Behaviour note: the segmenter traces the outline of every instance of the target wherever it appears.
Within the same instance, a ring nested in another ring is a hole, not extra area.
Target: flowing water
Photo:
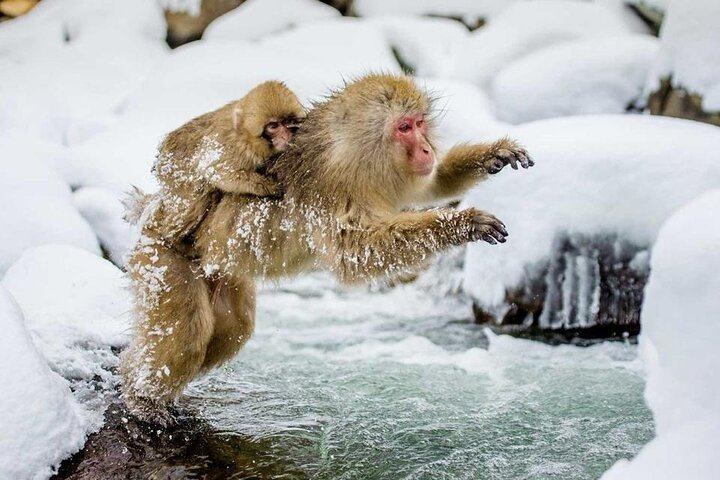
[[[288,284],[266,286],[258,296],[257,332],[237,359],[190,386],[185,404],[198,411],[230,450],[229,455],[249,459],[258,475],[278,478],[361,479],[427,479],[450,478],[507,479],[596,479],[618,459],[632,457],[653,435],[652,417],[643,400],[644,381],[635,345],[608,342],[590,347],[556,346],[496,335],[473,324],[468,301],[457,296],[436,294],[433,285],[405,285],[384,291],[336,290],[324,275],[312,275]],[[235,476],[248,477],[247,470]]]

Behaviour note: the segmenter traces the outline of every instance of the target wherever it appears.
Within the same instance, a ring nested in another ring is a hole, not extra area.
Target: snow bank
[[[413,68],[415,75],[429,77],[444,77],[451,76],[455,70],[459,46],[463,44],[469,35],[468,31],[463,25],[456,21],[442,18],[424,18],[402,17],[380,17],[363,20],[364,24],[377,26],[384,32],[387,43],[397,51],[401,59]]]
[[[514,123],[519,123],[546,118],[582,114],[605,113],[623,113],[629,105],[641,97],[648,74],[658,47],[658,40],[648,35],[629,35],[620,37],[587,39],[551,46],[529,55],[511,64],[500,72],[493,81],[492,96],[499,118]]]
[[[315,0],[248,0],[236,8],[214,20],[207,28],[203,34],[203,40],[256,40],[302,24],[311,23],[318,20],[340,17],[340,12],[334,8],[330,6]]]
[[[534,1],[515,3],[504,10],[486,26],[474,32],[461,48],[457,73],[460,78],[466,79],[484,87],[488,85],[497,72],[514,61],[548,46],[576,39],[587,38],[617,36],[633,32],[625,20],[624,14],[616,9],[600,4],[565,0],[538,0]]]
[[[674,85],[683,87],[692,93],[704,94],[714,88],[720,88],[720,60],[718,56],[718,45],[720,45],[720,3],[715,0],[675,0],[669,3],[661,31],[661,49],[648,86],[650,92],[658,88],[660,80],[670,75]],[[702,106],[708,111],[720,111],[720,98],[715,97],[710,101],[706,100]]]
[[[508,169],[470,192],[463,203],[490,211],[504,221],[510,234],[507,244],[493,246],[479,241],[467,248],[464,287],[487,310],[503,306],[506,289],[518,286],[537,263],[548,257],[554,237],[561,232],[594,234],[611,232],[640,245],[651,245],[661,225],[674,210],[703,191],[720,185],[720,165],[715,152],[720,151],[720,128],[688,121],[658,117],[609,115],[602,116],[573,117],[535,122],[518,127],[511,135],[527,146],[537,165],[528,171],[515,172]]]
[[[720,459],[717,454],[717,443],[720,433],[720,356],[716,341],[720,336],[720,222],[720,190],[714,190],[701,196],[679,210],[663,225],[653,250],[650,279],[646,289],[642,315],[641,351],[648,371],[646,399],[654,414],[657,435],[633,461],[620,461],[602,477],[606,480],[645,480],[688,478],[713,480],[720,476]]]
[[[79,407],[73,399],[66,382],[50,370],[47,364],[35,347],[24,324],[23,314],[8,292],[0,285],[0,322],[3,331],[0,337],[0,383],[3,387],[0,401],[0,479],[39,479],[51,477],[54,468],[65,458],[82,447],[85,439],[85,424]]]
[[[73,195],[73,202],[80,213],[91,226],[95,232],[103,249],[115,265],[124,266],[124,257],[135,238],[136,229],[123,220],[124,208],[116,193],[105,189],[89,187],[77,190]]]
[[[352,9],[361,16],[410,15],[431,15],[463,18],[464,22],[470,25],[476,24],[478,20],[492,16],[519,0],[444,0],[440,3],[436,0],[354,0]]]
[[[65,155],[59,148],[55,153],[46,145],[35,149],[32,142],[26,142],[20,138],[12,140],[0,138],[0,151],[5,161],[0,179],[0,204],[5,205],[0,212],[0,273],[4,272],[21,253],[28,248],[46,243],[63,243],[83,248],[91,252],[100,254],[100,250],[94,232],[73,206],[69,187],[54,170],[51,160],[53,154],[60,156]]]
[[[46,245],[29,250],[8,270],[0,284],[11,293],[26,315],[28,327],[33,334],[37,345],[55,371],[70,379],[91,379],[97,375],[106,380],[110,378],[109,368],[117,364],[117,357],[110,351],[111,346],[125,345],[130,326],[128,317],[131,307],[123,273],[108,261],[71,246]]]
[[[27,121],[13,126],[17,129],[43,135],[45,139],[59,143],[68,143],[67,129],[96,130],[108,127],[105,118],[121,103],[122,99],[138,86],[151,66],[164,56],[168,46],[164,45],[165,27],[161,12],[155,3],[142,0],[119,2],[112,0],[45,0],[25,16],[0,25],[0,67],[3,72],[3,81],[0,85],[0,110],[6,110],[6,104],[13,108],[12,118],[19,116]]]

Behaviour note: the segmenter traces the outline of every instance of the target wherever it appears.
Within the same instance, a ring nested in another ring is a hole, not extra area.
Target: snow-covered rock
[[[660,230],[652,254],[651,273],[642,314],[641,352],[648,374],[645,396],[654,416],[657,436],[631,461],[620,461],[603,476],[603,480],[657,480],[685,478],[699,480],[713,480],[720,476],[720,458],[717,454],[717,442],[720,435],[720,355],[716,342],[720,335],[720,205],[720,189],[702,195],[673,214]]]
[[[377,25],[384,32],[387,41],[398,53],[400,58],[410,66],[418,76],[431,77],[444,77],[451,76],[456,68],[457,56],[460,45],[464,43],[469,35],[468,31],[463,25],[456,21],[442,18],[430,18],[397,16],[367,18],[363,23],[370,25]]]
[[[465,23],[469,25],[477,24],[478,20],[493,16],[518,0],[444,0],[440,2],[436,0],[354,0],[353,9],[358,15],[370,17],[390,15],[430,15],[462,18]]]
[[[567,0],[539,0],[516,3],[505,9],[486,26],[474,32],[462,46],[458,61],[457,76],[484,87],[488,86],[497,72],[514,61],[548,46],[577,39],[616,36],[634,32],[625,21],[623,13],[602,4]]]
[[[672,85],[684,88],[688,92],[702,95],[720,87],[720,56],[717,49],[720,44],[720,2],[713,0],[674,0],[669,4],[660,34],[661,42],[660,52],[650,78],[648,88],[649,92],[656,91],[662,78],[671,77]],[[703,110],[708,111],[720,111],[720,95],[713,95],[703,100]]]
[[[90,380],[97,374],[106,381],[110,376],[108,370],[117,363],[117,358],[109,348],[124,345],[130,332],[129,314],[132,309],[123,273],[108,261],[74,247],[58,245],[46,245],[28,250],[6,273],[0,284],[11,293],[24,312],[28,326],[39,349],[48,360],[52,368],[66,378]]]
[[[124,208],[120,200],[115,192],[105,189],[93,187],[79,189],[73,193],[73,202],[80,213],[91,226],[95,232],[102,247],[107,253],[111,261],[116,265],[124,266],[124,257],[135,237],[135,228],[123,220]]]
[[[673,211],[705,190],[720,186],[720,163],[715,152],[720,151],[720,128],[688,121],[660,117],[608,115],[603,116],[570,117],[529,123],[516,128],[510,135],[526,145],[536,162],[535,167],[527,171],[517,172],[507,170],[477,187],[468,194],[464,203],[492,212],[506,224],[510,235],[506,244],[492,246],[481,242],[472,244],[467,248],[464,287],[482,307],[488,310],[504,309],[506,291],[520,286],[548,258],[555,238],[561,234],[614,234],[636,245],[651,245],[660,227]]]
[[[657,38],[640,34],[606,38],[592,38],[554,45],[531,54],[509,65],[495,77],[492,87],[492,95],[498,118],[514,123],[520,123],[547,118],[580,114],[622,113],[635,101],[641,97],[650,67],[658,48]]]
[[[309,59],[312,63],[323,65],[326,70],[334,71],[348,77],[356,76],[372,71],[399,72],[400,68],[394,57],[382,31],[379,27],[353,18],[342,17],[338,19],[321,21],[308,25],[301,25],[294,29],[265,39],[260,44],[274,48],[278,51],[295,55],[297,59],[293,64],[296,68],[305,69],[297,60]]]
[[[74,139],[67,137],[68,129],[95,130],[107,128],[106,116],[112,113],[127,95],[138,86],[152,65],[165,55],[168,48],[164,43],[165,28],[160,9],[152,2],[141,0],[122,2],[111,0],[51,0],[43,2],[27,14],[11,22],[4,22],[0,27],[0,68],[3,72],[3,81],[0,85],[0,111],[8,104],[13,108],[12,119],[23,118],[24,122],[12,124],[14,129],[43,135],[45,139],[64,144]],[[9,113],[3,112],[0,116],[0,126],[4,123],[2,117]]]
[[[0,479],[48,479],[62,460],[82,447],[86,437],[86,425],[80,408],[71,395],[66,381],[50,370],[45,360],[35,347],[30,335],[25,326],[22,312],[9,293],[0,285],[0,323],[2,330],[0,337],[0,382],[2,389],[0,402]]]
[[[0,153],[4,161],[2,175],[0,175],[0,204],[4,205],[0,212],[0,273],[4,272],[20,255],[25,249],[46,243],[63,243],[79,247],[98,255],[100,251],[94,232],[73,206],[70,189],[63,179],[54,171],[53,164],[54,155],[62,157],[64,154],[59,147],[55,153],[46,144],[37,149],[32,142],[25,142],[22,138],[8,139],[0,138]]]
[[[236,8],[214,20],[206,29],[203,34],[203,40],[239,40],[250,41],[278,33],[301,24],[311,23],[318,20],[333,18],[340,16],[340,11],[316,0],[248,0]]]

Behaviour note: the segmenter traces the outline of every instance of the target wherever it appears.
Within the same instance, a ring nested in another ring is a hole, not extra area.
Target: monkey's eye
[[[422,118],[418,120],[417,119],[416,126],[419,128],[423,127],[425,122],[424,119],[425,118]]]
[[[402,123],[398,128],[399,131],[403,133],[406,133],[410,131],[412,127],[411,126],[409,123]]]
[[[275,121],[271,122],[268,122],[266,125],[266,129],[270,131],[272,131],[276,130],[280,127],[280,123]]]

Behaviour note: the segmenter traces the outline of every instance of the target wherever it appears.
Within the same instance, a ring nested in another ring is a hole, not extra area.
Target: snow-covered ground
[[[658,425],[658,435],[634,461],[614,466],[607,478],[715,478],[720,471],[713,453],[718,445],[718,354],[714,346],[717,330],[717,237],[718,194],[706,195],[674,215],[676,210],[707,190],[720,187],[720,128],[692,122],[622,113],[670,71],[687,87],[705,94],[705,108],[720,106],[720,60],[717,56],[717,6],[712,0],[670,1],[668,23],[659,42],[620,0],[402,1],[355,0],[356,18],[341,17],[335,10],[314,0],[251,0],[212,23],[202,40],[171,50],[167,47],[161,5],[196,13],[197,0],[44,0],[26,16],[0,24],[0,202],[0,312],[3,394],[0,404],[0,478],[47,478],[60,461],[82,447],[86,435],[102,425],[102,407],[114,396],[116,356],[130,332],[130,301],[120,268],[134,232],[121,221],[120,196],[133,185],[154,189],[150,168],[161,136],[190,118],[241,96],[261,80],[283,79],[307,105],[347,79],[369,71],[401,72],[396,55],[416,72],[418,82],[438,98],[440,147],[463,141],[487,141],[506,135],[520,139],[535,157],[537,166],[519,176],[505,171],[472,192],[463,202],[497,213],[511,232],[507,245],[472,245],[465,258],[465,291],[487,306],[501,306],[506,288],[516,285],[548,252],[554,235],[565,230],[589,233],[612,231],[655,248],[643,319],[642,355],[649,372],[647,398]],[[461,369],[469,374],[492,371],[487,362],[501,362],[529,346],[502,348],[506,339],[494,337],[489,351],[469,347],[460,352],[436,346],[429,333],[406,326],[434,307],[461,271],[433,268],[418,289],[401,289],[363,310],[375,298],[371,293],[338,303],[315,289],[327,283],[309,280],[310,295],[322,299],[323,313],[309,312],[306,321],[347,316],[349,311],[398,321],[398,339],[374,338],[333,352],[329,360],[353,362],[368,356],[406,365],[430,364]],[[459,22],[420,14],[452,15],[473,26],[482,17],[488,25],[471,32]],[[542,358],[584,355],[572,349],[545,351]],[[291,335],[337,335],[336,326],[306,333],[290,330]],[[445,286],[428,297],[430,279]],[[281,303],[285,321],[294,304]],[[680,458],[676,471],[662,461]],[[260,339],[280,341],[259,328]]]

